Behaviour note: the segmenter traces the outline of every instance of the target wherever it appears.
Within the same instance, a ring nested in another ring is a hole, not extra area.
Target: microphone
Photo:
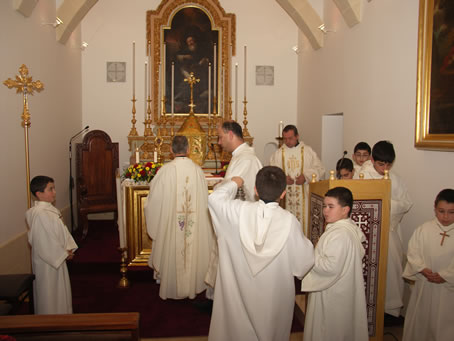
[[[345,150],[343,153],[342,157],[338,162],[336,166],[337,176],[339,178],[340,178],[340,174],[339,172],[342,166],[343,161],[345,157],[345,156],[348,152]]]
[[[70,158],[72,157],[71,148],[72,150],[71,145],[73,140],[78,136],[90,128],[89,127],[88,125],[72,137],[71,138],[69,144],[69,156]]]
[[[215,174],[218,175],[219,173],[218,174],[217,161],[217,157],[215,148],[214,143],[212,143],[210,144],[214,153],[215,161],[215,166],[216,170]]]

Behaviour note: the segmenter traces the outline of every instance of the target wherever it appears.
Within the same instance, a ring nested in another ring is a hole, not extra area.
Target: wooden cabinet
[[[76,182],[77,194],[78,216],[79,227],[83,227],[83,236],[87,235],[88,227],[88,221],[87,214],[92,213],[111,212],[115,213],[115,221],[117,217],[116,179],[115,174],[119,166],[118,143],[112,143],[108,134],[100,130],[95,130],[86,134],[82,143],[77,144],[76,167]]]

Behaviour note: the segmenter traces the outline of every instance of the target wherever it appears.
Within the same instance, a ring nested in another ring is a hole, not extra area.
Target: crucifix
[[[200,82],[200,79],[196,78],[195,77],[193,72],[191,72],[189,76],[189,77],[184,79],[184,82],[187,82],[190,86],[190,105],[189,103],[190,110],[190,114],[193,114],[194,112],[194,107],[196,106],[193,101],[193,88],[194,84]]]
[[[26,183],[28,204],[28,208],[32,207],[31,206],[31,195],[29,186],[30,180],[29,152],[28,130],[31,124],[30,119],[30,113],[28,109],[28,101],[27,96],[28,94],[33,95],[34,91],[41,92],[44,88],[44,84],[39,81],[33,81],[25,64],[22,64],[19,70],[19,77],[17,74],[14,81],[10,77],[2,83],[10,89],[15,88],[17,93],[23,93],[23,112],[21,116],[23,120],[22,125],[24,127],[25,143],[26,172]]]
[[[444,241],[445,237],[449,237],[450,235],[447,234],[447,231],[442,231],[444,232],[439,234],[442,236],[442,237],[440,245],[442,246]]]

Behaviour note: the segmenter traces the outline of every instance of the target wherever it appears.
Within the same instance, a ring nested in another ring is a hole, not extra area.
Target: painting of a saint
[[[213,99],[219,87],[213,81],[214,77],[214,73],[219,71],[214,69],[214,56],[215,58],[214,45],[218,49],[219,30],[212,30],[212,25],[210,20],[206,13],[200,9],[195,7],[187,7],[178,11],[173,17],[170,29],[164,29],[164,40],[166,44],[166,56],[165,60],[166,80],[166,113],[172,113],[172,106],[175,114],[184,113],[188,113],[190,108],[190,88],[186,80],[192,72],[199,81],[195,84],[193,90],[194,112],[206,114],[209,112],[208,103],[213,107]],[[174,90],[172,97],[172,63],[174,63],[174,76],[173,78]],[[211,81],[208,82],[209,68],[211,62]],[[216,59],[218,59],[219,53],[216,53]],[[212,88],[209,91],[209,82]],[[211,98],[209,102],[208,98],[209,94]]]

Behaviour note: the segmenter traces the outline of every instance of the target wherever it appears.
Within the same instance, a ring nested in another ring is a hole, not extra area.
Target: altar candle
[[[144,105],[144,118],[146,121],[147,109],[147,89],[148,83],[147,79],[148,65],[146,60],[145,63],[145,83],[144,90],[145,88]]]
[[[238,117],[238,63],[236,63],[235,66],[235,121],[237,121]]]
[[[166,64],[167,66],[166,59],[166,44],[164,41],[163,46],[163,57],[162,64],[163,66],[161,72],[162,70],[162,96],[165,97],[166,95]],[[165,103],[164,104],[165,106]]]
[[[160,117],[162,113],[161,111],[162,109],[162,105],[159,105],[160,103],[159,104],[161,97],[161,87],[158,85],[158,117]],[[158,68],[158,75],[157,80],[158,78],[158,84],[159,84],[160,77],[161,73],[161,63],[159,63]]]
[[[174,65],[175,67],[174,62],[172,62],[171,69],[171,108],[172,120],[174,116]]]
[[[226,67],[229,71],[229,76],[230,74],[229,81],[229,96],[232,97],[233,97],[232,90],[232,83],[231,70],[232,55],[232,51],[233,49],[232,44],[230,44],[229,47],[229,58],[228,58]]]
[[[221,67],[221,80],[220,84],[221,88],[220,91],[220,95],[222,96],[221,100],[222,100],[220,107],[220,108],[222,111],[223,114],[224,112],[224,98],[225,100],[224,93],[224,89],[225,71],[225,67],[224,62]],[[221,113],[219,110],[218,115],[221,115]]]
[[[153,154],[153,159],[154,163],[157,163],[157,153],[155,150]]]
[[[208,70],[208,116],[210,119],[211,107],[211,63],[209,63]]]
[[[132,62],[133,70],[133,76],[132,74],[133,80],[133,99],[135,96],[135,41],[133,41],[133,58]]]
[[[247,79],[247,47],[245,44],[244,49],[244,100],[246,100]]]
[[[153,69],[151,59],[151,42],[150,40],[148,44],[149,46],[149,50],[150,52],[148,57],[149,71],[149,80],[148,95],[150,98],[151,99],[152,88],[153,74]]]
[[[283,125],[283,121],[280,121],[279,123],[278,130],[279,138],[282,138]]]
[[[140,157],[139,150],[140,149],[136,148],[135,157],[135,161],[137,165],[140,161]]]
[[[214,50],[213,67],[213,93],[216,98],[217,96],[217,81],[216,83],[217,77],[217,67],[216,69],[217,63],[217,48],[216,50],[217,45],[215,43],[214,45]]]

